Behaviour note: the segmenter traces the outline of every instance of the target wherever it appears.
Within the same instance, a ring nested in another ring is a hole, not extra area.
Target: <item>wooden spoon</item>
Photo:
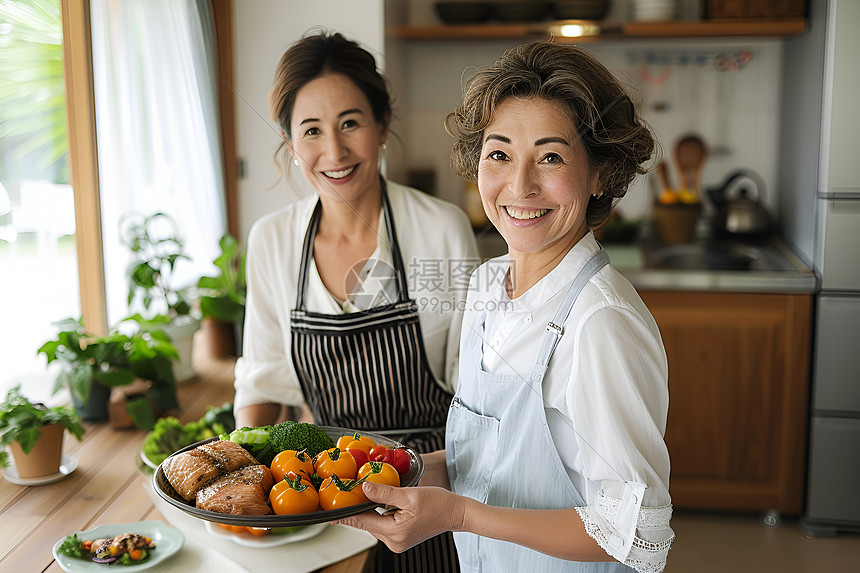
[[[669,179],[668,167],[667,167],[666,163],[661,161],[657,166],[657,173],[661,186],[660,192],[672,189]]]
[[[677,142],[675,149],[675,159],[678,167],[681,183],[682,190],[686,190],[695,196],[698,201],[700,187],[702,170],[707,156],[707,149],[702,139],[694,135],[688,135]]]

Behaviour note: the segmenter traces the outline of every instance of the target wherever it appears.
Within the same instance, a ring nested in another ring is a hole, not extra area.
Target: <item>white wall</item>
[[[240,240],[244,241],[251,226],[256,219],[291,202],[301,195],[312,191],[301,183],[299,175],[290,179],[293,183],[280,179],[273,161],[274,153],[280,143],[280,128],[270,119],[265,100],[273,80],[276,66],[283,52],[310,28],[323,26],[357,41],[377,57],[378,64],[384,69],[384,0],[326,0],[322,2],[310,2],[306,0],[238,0],[232,3],[234,24],[234,70],[236,102],[237,153],[244,167],[238,186]]]

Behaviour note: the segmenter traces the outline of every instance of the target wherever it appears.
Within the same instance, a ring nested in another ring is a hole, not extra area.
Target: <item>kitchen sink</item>
[[[818,287],[818,280],[812,269],[807,266],[776,237],[745,241],[736,239],[706,238],[683,244],[666,244],[646,235],[634,243],[612,243],[605,245],[613,266],[626,277],[636,289],[650,290],[728,292],[805,293],[815,292]]]
[[[768,242],[757,244],[751,244],[734,241],[708,241],[673,245],[656,246],[643,249],[646,268],[656,269],[735,271],[797,271],[796,266],[774,245]]]

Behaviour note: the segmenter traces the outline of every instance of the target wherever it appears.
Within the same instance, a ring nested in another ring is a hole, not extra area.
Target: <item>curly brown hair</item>
[[[587,224],[593,229],[600,228],[608,219],[614,201],[624,196],[635,175],[648,172],[644,164],[654,153],[656,145],[650,129],[637,113],[625,87],[595,57],[577,47],[544,40],[529,43],[510,49],[491,66],[478,70],[468,80],[462,104],[445,118],[445,128],[456,140],[452,150],[451,163],[453,171],[470,182],[476,182],[484,130],[491,122],[497,106],[505,99],[512,96],[524,99],[539,97],[560,104],[577,130],[590,166],[598,175],[601,193],[590,199],[586,215]]]

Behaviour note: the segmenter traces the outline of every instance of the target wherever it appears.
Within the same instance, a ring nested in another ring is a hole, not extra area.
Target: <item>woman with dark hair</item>
[[[630,283],[614,269],[591,231],[605,223],[612,206],[652,156],[656,145],[623,87],[602,64],[580,48],[543,41],[520,46],[472,77],[461,106],[447,118],[448,131],[456,138],[451,161],[456,173],[477,183],[486,213],[508,244],[509,254],[481,265],[472,275],[461,337],[459,383],[448,415],[446,450],[425,456],[425,487],[399,489],[363,483],[368,499],[400,508],[392,517],[366,513],[341,522],[369,530],[396,552],[440,531],[454,531],[462,571],[525,571],[558,572],[662,571],[674,535],[670,527],[669,458],[663,438],[668,407],[667,362],[657,324]]]
[[[383,434],[427,453],[444,447],[445,423],[456,380],[459,332],[468,276],[479,260],[474,234],[466,214],[454,205],[383,178],[378,170],[379,157],[388,137],[392,111],[387,84],[370,53],[339,34],[318,33],[304,37],[288,49],[280,61],[269,99],[272,117],[282,126],[286,156],[316,190],[315,196],[299,200],[257,221],[249,234],[247,264],[248,283],[243,356],[237,361],[234,405],[237,427],[270,425],[284,418],[284,406],[309,409],[315,423]],[[458,566],[451,534],[443,534],[397,556],[381,545],[376,553],[376,571],[452,571]]]

